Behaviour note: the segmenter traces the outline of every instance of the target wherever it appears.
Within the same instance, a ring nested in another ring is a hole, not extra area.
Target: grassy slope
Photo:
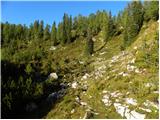
[[[158,27],[158,22],[149,22],[148,24],[144,25],[140,33],[137,37],[135,41],[125,52],[126,54],[122,55],[122,53],[120,50],[120,46],[122,43],[122,35],[115,37],[104,46],[103,41],[101,37],[101,33],[95,37],[96,41],[95,42],[95,52],[94,56],[87,58],[87,59],[83,57],[83,50],[85,45],[84,41],[78,41],[67,46],[63,49],[59,48],[53,53],[50,54],[54,57],[61,61],[67,58],[71,61],[67,65],[62,62],[61,66],[65,66],[67,67],[71,66],[74,68],[71,68],[74,72],[66,74],[67,78],[63,77],[68,83],[72,83],[73,81],[78,83],[78,88],[74,89],[70,87],[68,88],[66,96],[59,101],[53,108],[44,118],[82,118],[85,114],[87,109],[92,110],[94,114],[89,118],[122,118],[122,116],[116,112],[116,110],[113,104],[118,98],[119,102],[120,103],[128,105],[124,100],[126,98],[132,98],[137,100],[137,106],[129,105],[130,110],[135,110],[146,115],[146,118],[158,118],[158,113],[156,108],[152,106],[148,107],[153,112],[148,112],[138,109],[141,107],[146,108],[143,103],[147,100],[151,101],[155,103],[158,98],[158,94],[153,92],[158,90],[158,70],[152,70],[152,66],[146,67],[142,66],[138,61],[141,57],[139,53],[143,54],[144,50],[141,47],[145,39],[146,43],[151,46],[147,49],[154,47],[154,43],[155,33]],[[103,93],[104,90],[111,93],[118,90],[122,95],[117,98],[110,96],[112,103],[110,106],[106,106],[102,101]],[[137,73],[133,71],[129,72],[126,67],[135,57],[135,63],[130,64],[135,66],[140,70],[147,69],[142,73]],[[80,96],[81,101],[88,103],[86,106],[79,105],[75,100],[76,96]],[[84,71],[90,75],[86,80],[81,80],[84,74],[86,74],[82,72]],[[77,61],[83,61],[86,66],[78,64],[77,66]],[[87,91],[83,91],[82,89],[84,85],[87,85],[88,87]],[[149,88],[144,85],[148,83],[154,83]],[[128,76],[123,76],[118,73],[124,72],[128,74]],[[113,56],[117,56],[120,57],[113,62]],[[70,112],[74,109],[74,113]],[[73,65],[74,61],[76,63]],[[102,49],[98,49],[102,47]],[[137,49],[133,48],[137,47]]]

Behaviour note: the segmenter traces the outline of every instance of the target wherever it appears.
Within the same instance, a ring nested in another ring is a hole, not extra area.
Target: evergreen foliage
[[[87,34],[88,32],[87,36],[86,49],[86,54],[89,55],[93,54],[93,51],[94,43],[92,39],[92,35],[91,28],[89,26],[88,30]]]
[[[140,1],[133,1],[132,3],[128,4],[128,6],[125,12],[126,12],[125,16],[124,31],[124,46],[126,46],[126,47],[130,45],[133,42],[134,38],[139,32],[143,23],[143,9],[142,5]]]
[[[54,22],[52,26],[51,37],[51,41],[52,41],[54,46],[58,45],[57,44],[57,34],[56,23]]]

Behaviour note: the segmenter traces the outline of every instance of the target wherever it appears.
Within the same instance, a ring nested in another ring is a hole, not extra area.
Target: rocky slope
[[[139,34],[136,38],[135,42],[128,48],[124,51],[119,50],[122,43],[122,35],[120,35],[107,42],[107,44],[104,43],[102,37],[102,33],[101,33],[93,38],[95,42],[95,52],[92,56],[88,58],[78,57],[79,63],[74,63],[76,67],[72,69],[72,73],[66,74],[63,79],[68,86],[66,95],[60,99],[47,115],[43,118],[73,118],[77,119],[82,118],[124,118],[131,119],[158,118],[159,111],[158,106],[159,101],[158,100],[158,68],[153,67],[154,57],[151,56],[154,54],[158,56],[158,50],[155,49],[158,43],[156,39],[156,34],[155,34],[158,30],[158,22],[154,22],[150,21],[149,23],[143,25],[142,29]],[[144,58],[144,54],[149,54],[151,57]],[[77,50],[73,51],[73,53]]]

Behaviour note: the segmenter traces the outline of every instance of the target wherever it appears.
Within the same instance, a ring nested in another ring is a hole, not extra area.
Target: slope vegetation
[[[62,68],[70,70],[63,77],[63,82],[68,85],[65,96],[59,99],[57,103],[53,106],[51,110],[44,118],[72,118],[76,119],[83,118],[112,118],[110,119],[119,118],[137,118],[141,119],[146,118],[158,118],[158,72],[158,38],[156,33],[158,33],[158,23],[151,21],[148,23],[144,24],[138,36],[135,38],[135,42],[125,50],[121,52],[120,47],[123,42],[123,36],[121,35],[117,36],[113,38],[105,44],[103,41],[101,32],[96,36],[92,39],[95,41],[94,49],[95,53],[90,57],[87,58],[83,56],[83,50],[85,46],[85,41],[77,41],[63,48],[56,49],[51,55],[61,60],[68,59],[67,64],[61,64]]]

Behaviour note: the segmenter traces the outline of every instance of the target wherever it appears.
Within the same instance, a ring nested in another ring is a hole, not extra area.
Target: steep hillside
[[[142,28],[139,34],[135,39],[135,42],[125,50],[121,51],[120,49],[123,42],[123,37],[121,34],[113,38],[105,44],[103,41],[101,32],[96,36],[93,39],[95,42],[94,54],[90,57],[84,59],[82,50],[83,50],[85,46],[84,41],[77,41],[63,48],[58,48],[50,55],[66,62],[66,58],[68,64],[63,64],[62,61],[61,67],[69,69],[68,74],[63,75],[63,83],[68,86],[65,90],[66,90],[65,96],[59,99],[55,105],[53,105],[50,111],[44,118],[73,118],[77,119],[82,118],[128,118],[137,118],[141,119],[146,118],[158,118],[159,111],[158,108],[158,66],[158,35],[155,33],[158,33],[158,23],[151,21],[149,23],[145,23]]]

